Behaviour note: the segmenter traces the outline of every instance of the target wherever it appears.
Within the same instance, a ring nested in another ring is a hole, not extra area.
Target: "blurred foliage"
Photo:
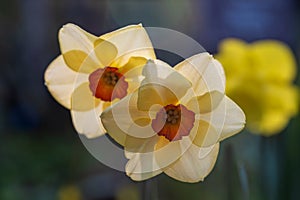
[[[83,171],[87,171],[96,161],[92,159],[90,155],[86,152],[78,140],[76,135],[73,135],[74,139],[63,136],[58,139],[57,137],[45,136],[34,138],[31,136],[19,133],[12,133],[1,138],[0,153],[1,158],[0,185],[0,199],[40,199],[37,197],[47,191],[49,192],[47,199],[54,199],[55,194],[58,186],[71,182],[78,181]]]

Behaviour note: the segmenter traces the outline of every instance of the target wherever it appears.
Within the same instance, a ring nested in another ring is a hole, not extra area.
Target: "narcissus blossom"
[[[141,72],[138,68],[142,67],[148,59],[155,59],[155,54],[150,40],[144,28],[140,25],[131,25],[98,37],[86,32],[79,27],[73,24],[67,24],[60,29],[59,34],[59,41],[61,53],[49,66],[45,73],[45,82],[48,89],[55,99],[66,108],[70,109],[73,123],[78,133],[84,134],[89,138],[100,136],[105,133],[105,131],[99,117],[102,111],[113,102],[123,98],[134,90],[137,86],[136,82]],[[132,70],[135,72],[126,73]]]
[[[254,133],[269,136],[279,133],[286,127],[291,117],[295,115],[298,109],[297,102],[298,91],[297,87],[293,85],[292,81],[294,80],[296,73],[296,63],[292,52],[289,47],[281,42],[272,40],[264,40],[255,42],[248,44],[241,40],[237,39],[226,39],[219,45],[219,53],[215,56],[224,66],[227,81],[226,90],[227,94],[244,110],[247,117],[247,128]]]
[[[212,170],[218,155],[220,141],[237,133],[244,127],[245,119],[243,111],[231,100],[225,94],[225,78],[222,66],[209,53],[202,53],[191,57],[172,68],[167,64],[159,60],[148,61],[143,70],[144,77],[138,89],[104,111],[101,116],[103,124],[109,135],[118,143],[124,147],[126,156],[129,160],[125,167],[127,175],[134,180],[144,180],[164,172],[175,179],[186,182],[197,182],[204,179]]]

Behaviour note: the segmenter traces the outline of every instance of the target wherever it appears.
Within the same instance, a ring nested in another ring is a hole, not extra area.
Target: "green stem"
[[[158,197],[158,189],[157,178],[159,177],[155,177],[153,178],[152,178],[143,182],[143,192],[142,197],[143,195],[143,200],[156,200],[160,199]]]
[[[225,149],[225,180],[227,180],[227,199],[229,200],[233,200],[234,198],[234,189],[232,176],[233,176],[232,172],[233,166],[233,147],[229,144],[228,144]]]
[[[262,136],[261,138],[260,147],[260,167],[261,167],[260,171],[261,175],[260,178],[260,182],[262,193],[262,199],[266,199],[274,200],[278,199],[278,190],[279,170],[279,166],[276,148],[276,141],[274,137],[270,138],[267,138]]]

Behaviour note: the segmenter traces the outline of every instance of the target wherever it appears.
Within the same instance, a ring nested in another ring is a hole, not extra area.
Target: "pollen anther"
[[[179,122],[180,120],[180,111],[179,111],[176,109],[169,109],[171,110],[167,110],[166,115],[166,122],[168,123],[175,124]]]
[[[107,67],[95,70],[94,72],[90,74],[89,79],[90,84],[89,86],[92,93],[95,97],[100,99],[104,101],[112,101],[116,98],[120,99],[126,96],[127,95],[128,83],[125,79],[124,75],[119,72],[118,68],[112,67],[107,66]]]
[[[193,127],[195,119],[195,113],[189,110],[184,106],[180,104],[178,105],[168,104],[170,105],[165,106],[157,113],[156,117],[152,122],[152,127],[155,132],[160,136],[164,136],[166,138],[170,141],[174,141],[182,139],[183,136],[187,136],[190,132]]]
[[[108,72],[104,74],[104,80],[106,84],[110,85],[115,86],[119,79],[117,75],[113,72]]]

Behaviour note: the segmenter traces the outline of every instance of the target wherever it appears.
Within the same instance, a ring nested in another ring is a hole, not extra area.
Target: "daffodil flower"
[[[281,42],[273,40],[263,40],[248,44],[239,39],[229,38],[220,43],[219,52],[215,57],[223,64],[226,74],[227,80],[226,91],[228,95],[244,110],[247,117],[247,127],[252,133],[259,134],[266,136],[270,136],[279,133],[285,128],[288,123],[290,118],[296,114],[298,110],[298,93],[299,89],[292,83],[296,74],[296,62],[292,52],[288,46]]]
[[[77,132],[85,135],[89,138],[100,136],[106,132],[99,118],[102,111],[113,102],[123,98],[130,93],[137,87],[136,80],[139,76],[141,72],[138,68],[143,66],[148,59],[155,59],[155,54],[150,40],[144,28],[140,25],[131,25],[98,37],[86,32],[79,27],[73,24],[67,24],[60,29],[59,34],[59,41],[61,53],[49,66],[45,73],[45,82],[48,89],[55,99],[66,108],[70,109],[73,123]],[[134,73],[127,73],[127,72],[133,69]]]
[[[167,64],[159,60],[149,60],[142,70],[144,78],[137,90],[104,111],[101,116],[103,124],[109,135],[118,143],[124,147],[126,156],[129,160],[125,167],[127,175],[134,180],[145,180],[163,172],[175,179],[186,182],[197,182],[204,179],[212,170],[218,155],[220,141],[237,133],[244,127],[245,119],[243,111],[231,100],[225,94],[225,78],[222,66],[209,53],[201,53],[189,58],[172,68]]]

